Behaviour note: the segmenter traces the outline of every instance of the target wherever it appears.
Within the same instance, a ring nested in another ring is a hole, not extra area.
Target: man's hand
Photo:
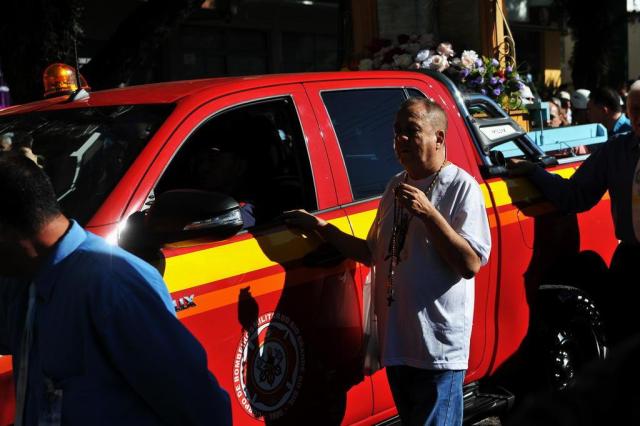
[[[367,265],[371,265],[371,254],[368,246],[366,240],[358,238],[337,228],[326,221],[311,214],[304,210],[293,210],[282,213],[281,219],[287,226],[293,229],[297,229],[303,232],[316,232],[320,237],[334,246],[346,257],[353,259]]]
[[[419,189],[405,183],[401,183],[396,187],[395,195],[399,203],[412,215],[427,219],[432,216],[435,209],[432,203],[428,199],[425,193]]]
[[[293,210],[284,212],[281,217],[283,221],[288,227],[305,231],[315,231],[327,225],[326,221],[311,214],[305,210],[299,209],[301,210]]]
[[[529,161],[520,159],[513,158],[507,160],[507,169],[509,173],[509,177],[513,177],[526,176],[532,174],[536,167],[534,163]]]

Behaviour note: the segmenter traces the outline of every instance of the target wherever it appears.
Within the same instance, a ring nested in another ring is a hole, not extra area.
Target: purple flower
[[[512,66],[507,66],[505,70],[507,74],[508,73],[514,72],[513,71],[513,70]]]
[[[480,93],[483,95],[486,95],[487,93],[485,89],[480,89]]]
[[[498,82],[498,78],[494,77],[491,77],[490,80],[490,85],[495,86]]]
[[[525,86],[522,82],[518,82],[517,85],[518,90],[522,90]]]
[[[470,73],[468,69],[464,68],[462,69],[461,69],[459,74],[461,78],[466,78],[469,74]]]
[[[498,97],[501,93],[501,89],[499,88],[495,88],[492,92],[495,97]]]
[[[478,59],[475,60],[475,64],[477,67],[481,67],[483,64],[482,60],[478,58]]]
[[[473,80],[474,83],[478,85],[479,85],[483,84],[484,80],[482,76],[478,76],[477,78]]]
[[[499,66],[499,62],[494,58],[491,62],[492,66],[496,67]]]
[[[485,68],[483,67],[478,67],[477,70],[480,74],[483,74],[485,72]]]

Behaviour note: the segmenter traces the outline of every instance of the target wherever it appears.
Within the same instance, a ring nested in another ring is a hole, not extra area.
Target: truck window
[[[68,109],[53,111],[43,111],[0,118],[0,137],[8,149],[25,152],[35,160],[50,177],[63,212],[83,225],[89,221],[172,110],[174,105],[123,105],[104,107]]]
[[[407,91],[408,95],[411,97],[423,98],[426,97],[422,92],[416,89],[410,88],[408,88]]]
[[[403,169],[397,161],[393,147],[393,127],[396,113],[401,103],[406,99],[404,90],[400,88],[374,89],[331,91],[323,92],[322,97],[332,122],[341,149],[348,174],[354,201],[377,196],[382,194],[389,179]]]
[[[154,193],[158,194],[171,189],[194,189],[224,193],[236,199],[241,205],[246,229],[267,223],[284,211],[296,208],[302,208],[312,211],[318,209],[308,155],[292,99],[283,98],[239,106],[214,116],[202,124],[184,143],[156,186]]]

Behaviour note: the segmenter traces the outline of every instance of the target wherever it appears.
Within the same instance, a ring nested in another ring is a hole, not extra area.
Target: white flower
[[[475,68],[475,62],[478,58],[478,54],[475,51],[471,50],[465,50],[461,55],[461,63],[465,68],[470,69],[470,70]]]
[[[364,59],[362,59],[359,63],[359,70],[360,70],[364,71],[373,69],[373,60],[366,58]]]
[[[445,56],[439,55],[432,55],[425,61],[429,69],[434,70],[441,72],[448,68],[449,66],[448,62]]]
[[[447,43],[440,43],[440,44],[437,48],[438,53],[446,57],[453,57],[455,54],[454,49],[453,51],[451,43],[445,42]]]
[[[394,55],[393,59],[394,63],[394,65],[401,69],[407,69],[413,62],[412,56],[409,54],[404,54],[398,55]]]
[[[415,57],[416,61],[421,62],[426,61],[430,54],[430,51],[426,49],[422,50],[420,50],[416,55]]]

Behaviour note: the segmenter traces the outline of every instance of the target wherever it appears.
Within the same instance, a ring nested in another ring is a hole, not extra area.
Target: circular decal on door
[[[253,417],[268,420],[281,418],[297,398],[302,384],[305,362],[304,346],[299,328],[284,314],[270,312],[260,316],[256,324],[243,334],[236,351],[233,372],[234,392],[237,400],[246,412]]]

